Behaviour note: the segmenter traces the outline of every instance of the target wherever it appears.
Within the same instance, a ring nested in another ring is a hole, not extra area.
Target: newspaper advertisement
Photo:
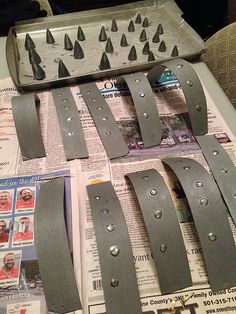
[[[111,180],[121,205],[127,224],[133,252],[133,261],[135,265],[143,313],[149,314],[176,313],[217,313],[222,312],[233,313],[236,309],[235,301],[236,299],[236,288],[231,288],[216,292],[212,292],[209,286],[208,280],[203,258],[201,246],[193,220],[185,195],[179,182],[172,172],[168,171],[163,165],[159,158],[134,161],[131,162],[124,159],[118,162],[114,162],[110,163],[109,171],[103,173],[95,172],[81,174],[81,180],[87,184],[93,184],[94,182]],[[192,277],[193,286],[171,294],[165,295],[161,295],[158,280],[158,276],[154,264],[145,225],[130,182],[125,179],[124,174],[152,168],[157,170],[163,177],[172,195],[178,218],[180,223]],[[95,236],[90,209],[89,201],[87,196],[85,188],[79,195],[80,203],[80,222],[82,241],[81,245],[82,269],[83,276],[82,280],[82,284],[85,297],[84,302],[84,313],[99,314],[105,313],[102,288],[102,282]],[[208,170],[207,165],[201,153],[186,155],[185,151],[177,155],[197,160]],[[225,148],[236,165],[236,143],[227,143]],[[230,224],[236,240],[236,229],[229,217]]]
[[[71,175],[70,171],[61,171],[39,175],[24,176],[0,179],[0,313],[5,314],[44,314],[48,313],[37,258],[34,237],[34,214],[37,203],[37,198],[40,188],[40,184],[61,176],[65,177],[65,212],[67,225],[68,237],[72,238],[72,205],[78,207],[76,203],[77,198],[74,195],[72,200],[72,194],[77,195],[73,189],[76,184],[75,174]]]

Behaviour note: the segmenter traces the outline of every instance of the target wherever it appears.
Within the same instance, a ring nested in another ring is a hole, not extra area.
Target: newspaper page
[[[109,171],[103,173],[95,172],[81,174],[81,179],[86,184],[93,184],[94,182],[111,180],[120,202],[127,224],[132,246],[133,256],[133,261],[135,265],[141,300],[143,313],[151,314],[174,313],[218,313],[222,312],[233,313],[236,309],[236,288],[227,289],[217,292],[212,292],[209,286],[200,243],[190,210],[184,193],[178,180],[171,171],[165,168],[159,158],[154,158],[129,162],[126,158],[118,162],[114,162],[110,163]],[[139,171],[151,168],[155,169],[161,174],[165,181],[172,196],[181,228],[185,245],[193,282],[193,286],[171,294],[165,295],[161,295],[156,270],[154,264],[146,230],[141,211],[138,205],[130,182],[125,179],[124,175],[131,172]],[[84,313],[95,314],[100,314],[105,313],[104,298],[102,288],[101,274],[94,230],[91,216],[90,207],[85,188],[82,188],[79,194],[80,202],[80,223],[82,240],[81,247],[82,269],[83,276],[82,281],[84,295]],[[190,155],[183,151],[177,155],[197,160],[209,171],[202,153],[195,153]],[[236,143],[223,144],[236,165]],[[230,218],[229,219],[234,237],[236,240],[236,229]]]
[[[40,188],[40,184],[58,177],[65,177],[65,209],[68,237],[72,238],[72,207],[78,208],[78,202],[76,190],[77,186],[76,172],[66,170],[46,174],[16,177],[0,179],[0,313],[5,314],[44,314],[48,313],[41,279],[39,269],[34,241],[34,212],[37,205],[37,198]]]

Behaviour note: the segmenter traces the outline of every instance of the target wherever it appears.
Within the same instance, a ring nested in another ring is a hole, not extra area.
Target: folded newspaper
[[[133,260],[136,270],[143,313],[149,314],[176,313],[232,313],[236,311],[236,287],[213,293],[209,286],[203,259],[201,247],[188,205],[176,178],[163,167],[161,158],[168,156],[185,156],[199,161],[207,169],[207,165],[196,142],[192,136],[187,109],[182,91],[177,80],[168,72],[159,86],[155,87],[155,96],[164,132],[162,143],[157,147],[144,149],[133,104],[128,90],[118,90],[115,79],[98,81],[97,85],[107,101],[130,150],[129,155],[125,158],[109,162],[94,124],[77,86],[70,87],[80,114],[89,154],[89,159],[66,162],[56,112],[50,92],[42,92],[38,94],[40,99],[39,116],[47,157],[23,162],[21,157],[13,121],[10,98],[18,94],[11,80],[7,79],[0,82],[0,177],[0,192],[11,200],[9,206],[0,212],[2,241],[0,249],[0,280],[0,313],[8,314],[37,313],[47,313],[46,305],[33,241],[33,214],[40,182],[45,179],[61,175],[70,177],[68,183],[71,187],[70,193],[72,208],[66,208],[66,214],[69,219],[68,233],[73,254],[74,268],[83,307],[82,314],[105,314],[105,308],[100,269],[94,229],[85,185],[111,180],[120,201],[128,227],[133,253]],[[131,185],[125,180],[124,174],[150,168],[157,169],[164,178],[173,197],[185,244],[194,286],[168,295],[161,295],[157,276],[141,211],[134,198]],[[205,91],[207,99],[209,134],[214,134],[227,151],[234,162],[236,161],[236,145],[235,138],[206,90]],[[4,271],[4,262],[14,264],[12,274],[13,278],[6,278]],[[24,205],[23,194],[28,200],[29,207]],[[229,219],[235,237],[236,231],[231,219]]]

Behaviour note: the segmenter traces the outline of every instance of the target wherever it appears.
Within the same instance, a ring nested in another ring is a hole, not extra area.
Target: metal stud
[[[118,287],[119,283],[119,280],[115,278],[112,278],[111,281],[111,286],[114,288]]]
[[[219,151],[217,150],[213,150],[212,152],[214,156],[217,156],[219,153]]]
[[[213,233],[212,232],[208,234],[208,237],[210,241],[216,241],[217,237],[214,233]]]
[[[150,191],[150,195],[154,196],[155,195],[157,194],[157,190],[155,189],[151,189]]]
[[[144,112],[143,115],[144,119],[148,119],[149,118],[149,114],[146,112]]]
[[[107,130],[106,135],[110,135],[109,136],[112,134],[110,133],[112,132],[108,131]]]
[[[145,93],[143,92],[139,92],[139,96],[143,98],[144,96],[145,98]]]
[[[156,219],[160,219],[162,216],[162,211],[161,210],[157,210],[154,214],[154,216]]]
[[[188,80],[187,82],[187,86],[188,84],[191,88],[193,86],[193,82],[190,80]]]
[[[184,166],[183,169],[185,170],[189,170],[191,168],[188,166]]]
[[[96,201],[97,200],[101,199],[101,196],[97,195],[98,196],[95,196]]]
[[[109,209],[105,208],[104,208],[100,211],[104,214],[108,214],[109,213]]]
[[[167,251],[167,247],[166,244],[161,244],[160,249],[161,252],[163,253]]]
[[[224,168],[222,168],[221,171],[223,173],[228,173],[228,169]]]
[[[208,200],[207,199],[203,197],[203,198],[200,199],[200,204],[203,206],[207,206],[208,204]]]
[[[203,185],[204,184],[200,181],[197,181],[196,184],[197,187],[202,187]]]
[[[200,112],[202,108],[201,109],[201,105],[197,104],[195,107],[198,112]]]
[[[106,226],[106,230],[110,232],[114,231],[115,229],[115,225],[111,223],[110,223]]]
[[[110,251],[111,255],[115,257],[119,255],[120,251],[119,246],[118,245],[114,245],[110,247]]]

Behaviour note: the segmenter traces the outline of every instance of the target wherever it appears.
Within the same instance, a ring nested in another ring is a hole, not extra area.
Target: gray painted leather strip
[[[214,180],[210,174],[206,171],[204,167],[197,162],[187,158],[169,158],[162,161],[169,166],[175,173],[179,179],[185,192],[191,210],[201,243],[206,267],[210,284],[212,290],[215,291],[231,287],[236,285],[236,253],[234,239],[230,227],[227,214],[227,210],[221,197],[220,193]]]
[[[110,109],[107,103],[104,98],[99,92],[99,90],[94,82],[89,83],[81,84],[79,86],[80,91],[89,110],[97,129],[104,147],[110,160],[119,157],[128,155],[128,147],[123,138]]]
[[[158,275],[160,287],[162,294],[166,294],[178,290],[185,288],[192,285],[191,276],[185,248],[182,235],[173,202],[167,187],[161,175],[154,169],[150,169],[134,173],[130,173],[125,175],[130,179],[142,211],[149,238]]]
[[[204,136],[196,137],[197,141],[199,144],[206,159],[212,173],[219,188],[233,220],[236,226],[236,193],[235,189],[236,179],[236,169],[232,161],[227,153],[221,145],[217,140],[214,135],[208,135]]]
[[[141,133],[143,141],[144,147],[150,147],[155,146],[160,144],[162,135],[162,128],[156,102],[153,93],[152,89],[149,82],[143,72],[138,72],[131,74],[127,75],[123,75],[118,81],[125,80],[130,90],[139,123]]]
[[[37,254],[40,272],[43,284],[47,305],[49,311],[60,313],[65,313],[81,309],[81,305],[76,283],[67,236],[64,218],[64,178],[58,178],[46,183],[41,184],[35,212],[35,238]]]
[[[95,231],[100,264],[102,275],[102,281],[107,314],[122,314],[120,313],[138,314],[142,313],[133,258],[126,222],[118,199],[111,182],[106,182],[87,186],[87,190],[91,208]]]
[[[61,131],[61,133],[66,159],[69,160],[79,158],[88,158],[88,153],[83,132],[78,110],[74,99],[69,87],[65,87],[63,88],[52,89],[52,93]]]
[[[36,107],[36,98],[35,94],[28,94],[26,95],[16,96],[11,99],[13,115],[17,134],[23,160],[27,160],[35,158],[45,157],[46,155],[41,133]]]
[[[185,97],[191,123],[193,133],[195,136],[199,135],[205,135],[208,131],[207,108],[206,99],[202,85],[192,65],[188,62],[182,59],[175,59],[165,62],[156,66],[149,71],[147,75],[148,80],[153,84],[157,82],[166,68],[172,71],[178,80],[182,88]]]

